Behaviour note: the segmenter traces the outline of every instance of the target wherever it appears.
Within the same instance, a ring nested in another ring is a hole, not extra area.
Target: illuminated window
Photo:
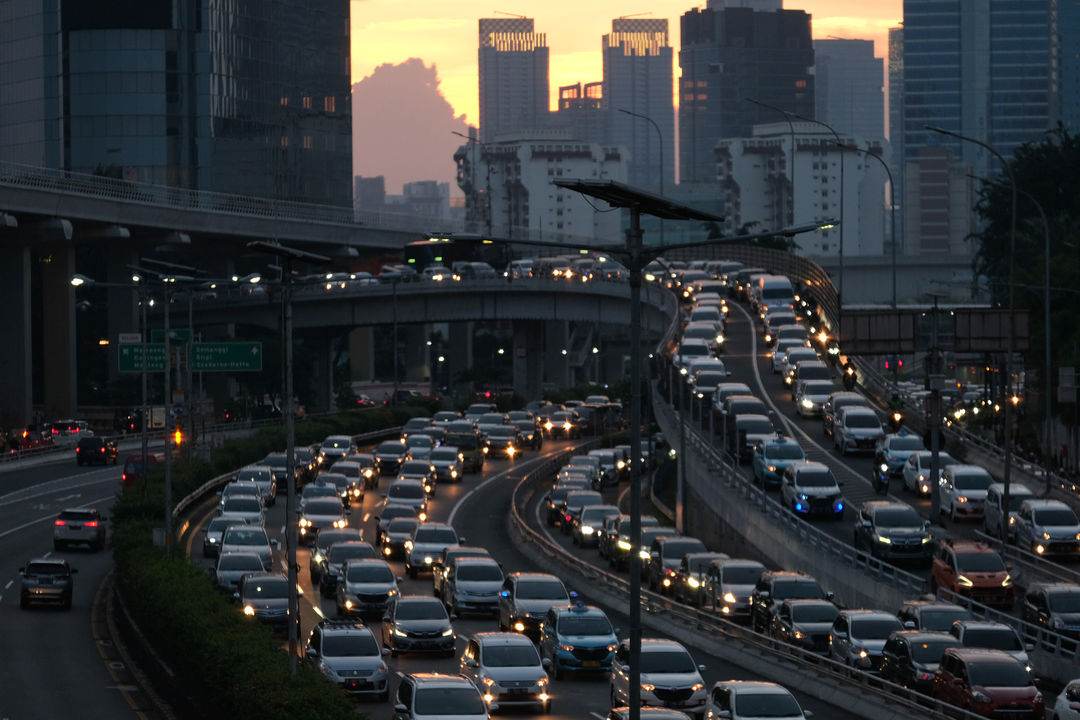
[[[284,97],[281,97],[280,103],[282,106],[286,106],[289,104],[289,100],[287,96],[282,96]]]
[[[706,87],[708,86],[708,82],[703,80],[700,80],[696,82],[696,86],[700,88]]]
[[[333,96],[325,96],[324,99],[324,111],[328,113],[332,113],[336,112],[336,98]]]
[[[687,102],[691,102],[695,99],[693,93],[685,93],[683,99]]]
[[[284,147],[288,147],[289,145],[289,140],[288,136],[282,136],[281,139],[281,146]]]
[[[302,107],[305,109],[311,109],[312,105],[311,96],[305,96],[302,100]]]
[[[805,80],[799,80],[794,85],[798,88],[806,88],[807,85]]]
[[[304,149],[312,149],[312,136],[305,135],[302,141],[302,145]]]
[[[699,93],[695,98],[699,101],[703,101],[707,100],[707,94],[703,93]]]

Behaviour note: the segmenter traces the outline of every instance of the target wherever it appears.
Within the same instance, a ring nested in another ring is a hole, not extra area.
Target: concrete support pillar
[[[348,346],[350,369],[349,380],[359,382],[370,382],[375,379],[374,362],[375,354],[373,326],[354,328],[348,335]]]
[[[519,320],[514,322],[513,355],[513,385],[515,393],[528,400],[541,398],[541,387],[543,364],[544,322],[534,320]]]
[[[75,292],[69,281],[75,272],[74,247],[67,241],[53,241],[42,246],[39,252],[42,264],[42,341],[43,395],[45,417],[49,420],[74,417],[77,405],[77,361],[75,349]]]
[[[305,338],[305,344],[310,344],[314,361],[314,366],[312,370],[312,377],[314,388],[313,398],[316,412],[325,412],[335,409],[335,397],[333,385],[333,336],[328,333],[312,333],[311,338]]]
[[[132,289],[109,287],[106,292],[107,338],[110,343],[108,375],[110,381],[114,381],[118,378],[117,344],[120,333],[140,333],[139,294],[131,281],[132,271],[127,265],[137,264],[137,255],[127,244],[123,248],[113,247],[108,251],[107,274],[105,280],[109,283],[130,285]],[[186,328],[186,316],[183,322]]]
[[[567,355],[570,333],[568,321],[560,320],[553,320],[544,322],[543,365],[543,382],[552,384],[560,388],[568,387],[570,378],[569,363]]]
[[[447,371],[448,378],[452,389],[456,389],[457,379],[461,373],[473,367],[474,361],[474,342],[475,322],[468,321],[449,323],[448,344],[445,355],[448,366]],[[468,392],[473,388],[469,383]]]
[[[429,326],[425,324],[416,324],[399,327],[399,339],[405,371],[402,381],[411,383],[424,382],[430,383],[430,355],[427,343]]]
[[[0,346],[0,400],[0,429],[9,430],[20,429],[31,420],[32,406],[32,353],[30,249],[11,242],[10,244],[0,243],[0,306],[3,310],[0,314],[0,337],[4,338]]]

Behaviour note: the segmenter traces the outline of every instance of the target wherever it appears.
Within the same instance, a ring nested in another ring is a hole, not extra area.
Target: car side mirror
[[[731,712],[728,710],[714,710],[712,713],[713,717],[718,718],[731,718]]]
[[[240,595],[238,591],[233,593],[232,598],[234,602],[239,601],[240,599]]]
[[[279,540],[275,538],[271,538],[270,541],[271,546],[275,548],[279,547]]]
[[[458,540],[458,544],[460,545],[464,545],[467,543],[467,539],[463,536],[459,536]]]
[[[467,667],[474,668],[478,667],[478,662],[473,658],[465,658],[464,663]]]
[[[1080,702],[1080,686],[1073,685],[1067,688],[1065,692],[1066,699],[1072,702]]]
[[[868,529],[872,528],[872,524],[871,521],[867,520],[861,520],[860,525],[864,528]]]
[[[550,658],[542,658],[541,663],[545,671],[550,671],[552,667],[552,663]]]
[[[403,704],[396,704],[394,707],[394,711],[398,713],[407,713],[407,707]]]
[[[808,719],[813,717],[814,715],[813,711],[809,710],[805,710],[803,714],[804,718]]]
[[[306,650],[305,655],[309,658],[314,658],[318,656],[316,649],[309,646]]]
[[[913,620],[908,620],[903,623],[904,628],[907,629],[916,629],[916,625]]]
[[[707,668],[706,669],[706,665],[702,664],[697,665],[699,672],[705,672]]]
[[[833,639],[846,639],[847,637],[847,633],[843,632],[833,632],[832,635]]]
[[[1032,652],[1036,649],[1034,643],[1025,643],[1024,647],[1026,652]]]
[[[397,583],[402,583],[403,581],[403,577],[399,576],[398,575],[395,579]]]

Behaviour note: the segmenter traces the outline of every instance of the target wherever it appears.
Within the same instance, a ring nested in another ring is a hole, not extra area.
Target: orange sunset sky
[[[534,17],[536,31],[546,34],[550,55],[550,82],[552,102],[556,99],[558,86],[602,80],[601,36],[610,30],[612,18],[647,13],[641,17],[668,18],[671,45],[675,50],[674,77],[678,79],[679,18],[685,11],[705,4],[674,0],[654,0],[647,2],[624,0],[552,0],[522,2],[486,0],[351,0],[352,74],[354,83],[370,75],[376,67],[384,63],[397,64],[415,56],[437,69],[442,93],[452,105],[456,115],[464,114],[471,125],[478,123],[477,20],[482,17],[499,17],[495,10]],[[814,38],[836,37],[874,39],[877,57],[887,57],[887,28],[899,26],[902,16],[902,0],[784,0],[784,8],[805,10],[812,15]]]

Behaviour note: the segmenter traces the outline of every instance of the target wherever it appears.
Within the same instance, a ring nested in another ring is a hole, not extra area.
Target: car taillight
[[[84,523],[84,527],[92,528],[96,528],[98,525],[98,521],[89,521]]]
[[[77,447],[76,449],[77,455],[80,451],[81,453],[81,449]]]
[[[100,450],[101,453],[103,453],[105,452],[105,448],[103,447],[101,447]]]
[[[67,522],[66,521],[61,519],[57,519],[54,524],[56,525],[54,526],[66,526]]]

